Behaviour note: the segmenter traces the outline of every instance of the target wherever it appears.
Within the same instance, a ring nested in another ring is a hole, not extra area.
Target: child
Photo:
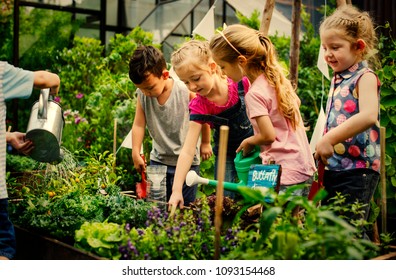
[[[229,125],[229,130],[226,166],[225,181],[234,182],[237,175],[234,163],[237,148],[242,140],[249,136],[253,135],[253,130],[250,122],[246,114],[244,99],[245,90],[249,87],[248,79],[244,78],[242,83],[238,84],[225,76],[213,60],[209,49],[208,42],[196,40],[190,40],[182,45],[180,48],[171,55],[171,63],[177,75],[187,86],[192,91],[197,92],[197,97],[190,102],[190,122],[187,136],[178,160],[172,194],[169,204],[182,206],[182,198],[180,194],[181,186],[185,179],[190,165],[192,161],[193,149],[198,140],[199,131],[204,123],[208,123],[215,128],[214,139],[215,144],[214,153],[217,156],[218,151],[219,129],[221,125]],[[235,193],[225,191],[225,195],[235,199]]]
[[[33,88],[50,88],[50,94],[57,94],[59,90],[60,80],[58,75],[45,71],[36,71],[34,72],[21,69],[13,66],[4,61],[0,61],[0,150],[0,259],[14,259],[16,252],[16,244],[14,228],[12,223],[9,219],[8,212],[8,196],[6,186],[6,146],[8,141],[14,148],[26,154],[32,150],[32,142],[24,140],[25,134],[18,132],[6,132],[6,101],[17,98],[27,98],[31,95]]]
[[[380,129],[379,118],[380,82],[376,74],[369,68],[366,59],[369,55],[374,53],[375,45],[377,41],[373,23],[368,13],[360,11],[352,5],[344,5],[324,20],[320,27],[320,34],[325,60],[334,72],[326,108],[327,121],[323,137],[317,142],[315,158],[322,161],[326,166],[323,183],[328,195],[321,205],[328,204],[330,198],[335,196],[337,192],[345,196],[347,204],[351,204],[358,200],[361,204],[366,204],[364,216],[359,216],[348,215],[354,219],[362,218],[367,220],[371,198],[379,181],[380,161]]]
[[[274,46],[270,40],[260,32],[239,24],[229,26],[222,32],[217,33],[211,40],[210,45],[214,59],[227,75],[235,81],[240,80],[245,74],[251,83],[251,87],[245,97],[247,112],[254,129],[254,136],[249,137],[242,142],[237,150],[247,154],[255,144],[261,147],[261,156],[263,165],[273,161],[282,166],[282,173],[280,181],[280,192],[284,192],[288,186],[303,183],[309,183],[316,169],[299,109],[300,101],[277,59]],[[305,189],[296,191],[295,195],[307,195],[308,191],[306,187]]]
[[[132,129],[132,155],[134,166],[138,172],[145,171],[145,163],[140,154],[142,144],[147,126],[148,131],[152,139],[152,150],[150,154],[150,165],[167,165],[167,200],[169,200],[172,186],[176,163],[181,149],[186,137],[188,126],[188,116],[189,112],[188,107],[189,102],[194,96],[181,81],[171,79],[164,56],[159,50],[152,46],[140,46],[134,52],[129,64],[129,77],[138,89],[137,92],[137,100],[135,116]],[[183,195],[185,204],[187,205],[195,200],[197,186],[190,187],[183,185]],[[192,165],[191,169],[199,173],[199,166],[200,162],[199,153],[199,147],[194,145],[192,153]],[[203,132],[202,144],[206,144],[210,143],[210,130],[208,126]],[[206,157],[205,153],[202,157]]]

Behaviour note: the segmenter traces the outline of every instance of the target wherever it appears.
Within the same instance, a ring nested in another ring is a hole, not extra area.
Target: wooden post
[[[381,159],[380,168],[381,196],[381,221],[382,221],[381,225],[382,233],[386,233],[387,231],[387,206],[386,185],[386,179],[385,154],[386,132],[386,128],[384,127],[380,127],[380,141]]]
[[[219,259],[221,251],[221,240],[220,236],[221,234],[222,216],[223,204],[224,186],[225,170],[227,150],[229,127],[224,125],[220,127],[219,147],[218,158],[217,176],[218,178],[218,183],[216,189],[215,214],[215,218],[214,222],[215,226],[215,252],[214,259]]]
[[[350,6],[352,3],[352,1],[350,0],[338,0],[336,1],[337,7],[341,7],[340,6],[349,4]]]
[[[298,69],[299,59],[300,41],[299,36],[300,38],[301,16],[301,10],[302,0],[293,0],[292,19],[292,33],[290,45],[290,69],[289,78],[294,88],[297,88],[298,84]]]
[[[115,169],[116,163],[116,154],[117,140],[116,142],[117,138],[117,120],[115,117],[114,121],[114,125],[113,140],[113,155],[114,159],[113,164],[113,169]]]
[[[275,5],[275,0],[267,0],[263,10],[263,13],[261,22],[260,27],[260,31],[264,33],[267,37],[268,36],[270,24],[272,17],[273,12]]]

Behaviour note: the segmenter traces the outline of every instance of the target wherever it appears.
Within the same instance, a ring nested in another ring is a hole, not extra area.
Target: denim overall
[[[235,157],[236,155],[235,151],[243,140],[248,137],[253,136],[253,128],[248,117],[246,113],[246,108],[244,98],[244,90],[243,85],[241,80],[238,84],[238,89],[239,101],[233,107],[229,108],[217,115],[197,114],[190,114],[190,121],[198,121],[211,122],[215,126],[214,138],[215,145],[213,150],[216,157],[218,153],[219,136],[220,132],[220,126],[225,125],[229,127],[229,131],[227,152],[227,156]]]

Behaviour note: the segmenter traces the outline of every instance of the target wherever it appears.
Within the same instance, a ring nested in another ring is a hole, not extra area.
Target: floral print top
[[[377,122],[371,127],[365,131],[354,136],[334,146],[334,154],[329,160],[328,169],[337,171],[342,170],[347,170],[359,168],[367,168],[379,172],[380,170],[380,122],[379,107]],[[328,97],[326,108],[327,118],[324,134],[359,112],[359,94],[356,86],[361,76],[366,73],[370,72],[375,74],[372,70],[368,68],[366,61],[363,61],[340,73],[335,73],[331,83],[330,93]],[[378,92],[378,98],[380,94],[380,82],[377,76]]]

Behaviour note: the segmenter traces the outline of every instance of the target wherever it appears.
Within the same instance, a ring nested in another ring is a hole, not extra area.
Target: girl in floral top
[[[324,59],[334,72],[326,108],[326,116],[327,120],[324,135],[316,146],[315,158],[322,161],[326,166],[323,183],[328,195],[321,205],[328,204],[331,198],[340,193],[345,196],[347,204],[351,204],[358,200],[361,204],[365,204],[364,214],[356,215],[344,213],[347,217],[354,219],[367,219],[369,210],[369,204],[379,180],[380,160],[379,106],[380,94],[380,83],[376,74],[369,68],[367,59],[374,59],[373,53],[377,40],[372,21],[368,13],[360,11],[352,5],[344,5],[323,21],[320,28],[320,35],[324,52]]]

